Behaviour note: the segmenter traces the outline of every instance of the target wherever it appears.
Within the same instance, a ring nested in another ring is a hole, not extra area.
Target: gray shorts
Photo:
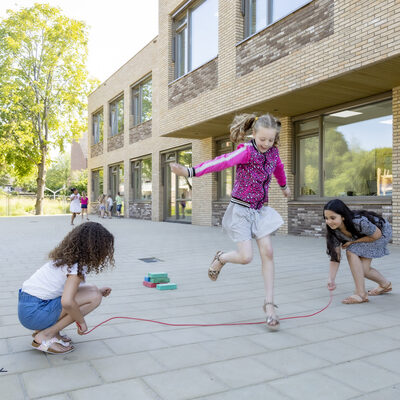
[[[223,229],[234,242],[239,242],[249,240],[253,238],[259,239],[272,233],[285,223],[277,211],[270,207],[265,206],[258,210],[239,205],[239,204],[230,203],[224,215],[222,222]]]

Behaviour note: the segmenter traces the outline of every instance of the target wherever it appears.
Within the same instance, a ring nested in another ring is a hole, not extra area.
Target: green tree
[[[69,187],[71,179],[71,171],[70,164],[71,162],[69,154],[63,154],[58,157],[51,165],[48,169],[46,179],[46,187],[52,190],[52,191],[56,191],[65,186],[65,189],[60,191],[60,194],[67,194]]]
[[[49,150],[53,147],[63,150],[64,144],[78,138],[85,128],[86,97],[90,90],[90,85],[86,68],[87,50],[87,29],[85,23],[62,16],[60,9],[44,4],[36,4],[32,7],[14,11],[9,10],[7,17],[0,22],[0,161],[12,166],[16,175],[23,176],[35,170],[37,177],[37,196],[35,208],[36,214],[42,214],[44,192]]]

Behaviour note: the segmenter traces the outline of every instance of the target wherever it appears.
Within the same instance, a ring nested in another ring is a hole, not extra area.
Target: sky
[[[89,27],[88,62],[88,69],[91,77],[96,78],[103,82],[154,38],[158,33],[158,0],[49,0],[45,1],[35,0],[0,0],[0,19],[5,18],[7,9],[17,10],[24,7],[31,7],[35,3],[46,3],[61,8],[64,15],[85,22]]]

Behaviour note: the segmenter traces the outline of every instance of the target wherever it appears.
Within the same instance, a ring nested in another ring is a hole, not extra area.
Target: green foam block
[[[173,283],[160,283],[162,284],[157,284],[156,289],[161,290],[172,290],[177,289],[177,284]]]
[[[149,278],[150,280],[150,282],[155,283],[169,283],[170,281],[170,279],[168,278]]]
[[[153,273],[149,272],[148,275],[149,278],[168,278],[168,273],[164,272],[159,272]]]

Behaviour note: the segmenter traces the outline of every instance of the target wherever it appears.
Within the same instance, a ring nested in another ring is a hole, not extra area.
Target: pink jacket
[[[250,208],[259,209],[268,201],[268,190],[273,174],[282,189],[286,189],[286,176],[284,170],[284,165],[280,159],[277,147],[272,147],[263,154],[258,149],[254,139],[252,141],[244,144],[240,144],[234,152],[229,153],[219,156],[212,160],[204,162],[194,167],[188,168],[189,177],[197,176],[198,177],[208,173],[216,172],[236,165],[236,176],[231,201]]]

